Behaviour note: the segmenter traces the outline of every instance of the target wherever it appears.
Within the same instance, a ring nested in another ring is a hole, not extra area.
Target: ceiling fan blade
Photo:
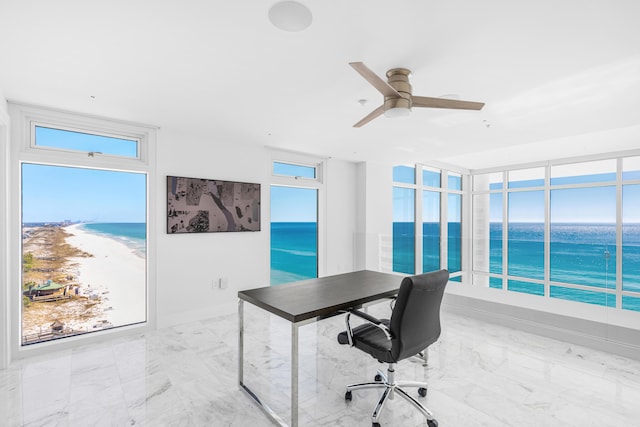
[[[354,123],[353,127],[360,127],[366,124],[372,120],[383,114],[384,110],[384,105],[381,105],[355,124]]]
[[[362,62],[352,62],[348,64],[351,66],[372,85],[380,92],[386,97],[400,97],[400,94],[391,86],[371,70]]]
[[[414,96],[412,98],[412,103],[413,107],[441,108],[450,109],[480,110],[482,109],[485,104],[481,102],[474,102],[457,100],[442,98]]]

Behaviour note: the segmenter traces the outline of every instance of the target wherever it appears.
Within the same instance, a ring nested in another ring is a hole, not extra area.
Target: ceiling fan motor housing
[[[386,111],[390,109],[399,108],[412,109],[412,87],[409,81],[410,70],[403,68],[394,68],[387,71],[386,75],[388,80],[388,84],[392,87],[399,93],[401,97],[385,97],[384,104],[384,110]]]

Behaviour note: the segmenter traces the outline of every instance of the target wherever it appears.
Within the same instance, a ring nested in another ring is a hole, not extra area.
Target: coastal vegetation
[[[68,244],[65,239],[70,235],[63,227],[56,226],[35,227],[25,232],[26,236],[23,240],[23,284],[32,283],[41,284],[49,280],[62,284],[68,284],[74,280],[73,267],[69,260],[74,257],[91,257],[92,255],[82,251]]]
[[[84,295],[73,294],[65,290],[81,286],[77,279],[77,264],[73,262],[73,258],[86,257],[92,257],[92,255],[68,244],[65,239],[71,235],[62,226],[44,226],[25,229],[23,240],[23,270],[22,279],[23,301],[23,336],[38,334],[49,331],[54,323],[67,324],[81,322],[89,322],[103,314],[98,300],[91,299]],[[58,285],[53,287],[58,288],[55,295],[65,295],[64,299],[51,298],[45,302],[29,296],[28,290],[35,289],[51,288],[51,284]]]

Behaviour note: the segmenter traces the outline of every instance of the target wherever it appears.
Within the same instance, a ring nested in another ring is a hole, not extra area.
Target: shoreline
[[[110,238],[103,234],[94,233],[83,228],[81,223],[63,227],[70,235],[66,240],[68,244],[92,255],[92,257],[73,257],[68,260],[74,264],[81,290],[91,298],[100,299],[104,312],[103,318],[107,320],[115,327],[142,322],[146,320],[146,259],[136,254],[134,250],[117,238]]]

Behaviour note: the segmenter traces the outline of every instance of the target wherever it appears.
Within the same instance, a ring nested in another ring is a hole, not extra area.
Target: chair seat
[[[352,329],[353,335],[353,343],[355,347],[369,354],[382,363],[396,363],[391,354],[392,342],[388,340],[383,331],[378,327],[369,323],[365,323]],[[346,331],[339,333],[337,339],[340,344],[349,344],[348,336]],[[389,323],[389,319],[381,319],[381,322],[388,327]]]

